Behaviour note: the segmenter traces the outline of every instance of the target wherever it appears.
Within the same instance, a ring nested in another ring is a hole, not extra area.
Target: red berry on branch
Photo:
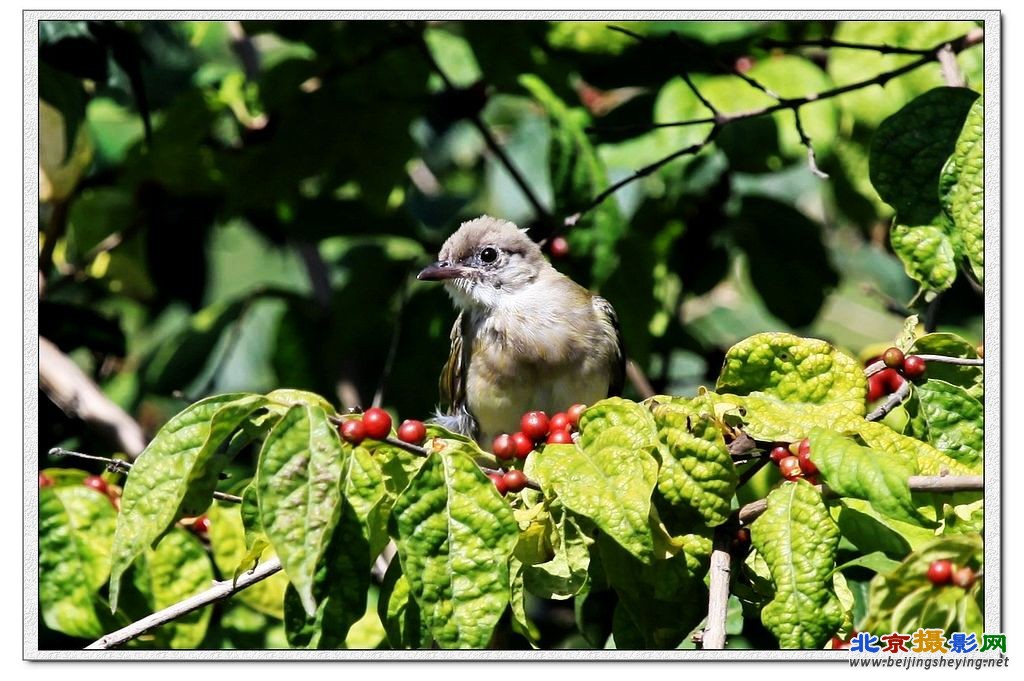
[[[383,440],[390,435],[392,424],[392,420],[388,412],[378,407],[374,407],[367,410],[363,415],[362,419],[365,426],[367,436],[373,439],[379,440]]]
[[[191,527],[194,532],[205,535],[209,532],[210,526],[210,518],[205,514],[195,519]]]
[[[546,437],[549,431],[549,420],[545,412],[541,411],[531,411],[523,415],[520,423],[522,432],[536,442],[541,440]]]
[[[889,385],[886,378],[882,375],[885,371],[889,371],[895,373],[892,369],[887,369],[881,372],[871,375],[868,379],[868,387],[867,402],[871,403],[876,401],[888,394],[888,389]]]
[[[102,477],[94,475],[90,475],[83,480],[83,484],[87,487],[91,488],[105,495],[109,495],[109,488],[107,482]]]
[[[975,582],[977,577],[976,573],[969,566],[964,566],[954,572],[952,578],[952,582],[957,586],[966,590],[971,588]]]
[[[403,422],[400,426],[397,433],[399,439],[409,444],[418,445],[422,444],[426,437],[426,428],[422,421],[409,419]]]
[[[570,423],[573,427],[578,428],[581,415],[587,407],[583,404],[578,403],[571,406],[566,412]]]
[[[501,473],[494,472],[496,473],[489,473],[488,476],[491,480],[499,493],[503,496],[507,493],[508,489],[504,480],[504,475]]]
[[[39,488],[55,486],[55,481],[50,477],[44,473],[40,472],[39,475]]]
[[[512,437],[506,434],[501,434],[496,436],[492,443],[492,451],[498,460],[511,460],[516,454],[517,447],[515,442]]]
[[[788,480],[794,480],[800,478],[802,474],[798,457],[792,455],[782,459],[779,463],[779,469],[781,474]]]
[[[549,247],[550,252],[552,257],[558,259],[564,258],[570,254],[570,247],[568,242],[563,236],[558,236],[551,240]]]
[[[519,470],[510,470],[504,473],[503,480],[507,490],[514,493],[520,491],[526,487],[527,479],[524,473]]]
[[[916,380],[922,377],[926,371],[926,362],[920,357],[916,355],[910,355],[905,358],[903,366],[903,375],[912,380]]]
[[[353,445],[359,445],[367,436],[366,427],[360,418],[352,418],[342,422],[339,427],[339,432],[342,438]]]
[[[549,430],[552,432],[560,430],[564,430],[566,431],[571,430],[572,425],[566,412],[558,412],[551,417],[549,423]]]
[[[814,463],[809,459],[810,455],[809,448],[806,452],[801,449],[797,456],[801,471],[806,475],[813,475],[817,473],[818,469]]]
[[[787,457],[792,456],[792,452],[790,451],[789,447],[783,444],[775,445],[770,452],[770,457],[773,462],[777,464]]]
[[[798,447],[798,455],[809,455],[811,447],[809,440],[809,438],[804,438],[800,443]]]
[[[885,394],[889,394],[897,392],[906,380],[896,370],[888,368],[876,375],[882,376],[885,383]]]
[[[882,360],[887,367],[898,370],[903,366],[905,356],[902,350],[896,347],[890,347],[883,353]]]
[[[521,460],[526,459],[529,454],[533,451],[534,446],[532,439],[522,432],[518,431],[511,436],[515,446],[515,457]]]
[[[573,442],[571,434],[566,430],[552,430],[549,435],[546,441],[547,444],[572,444]]]
[[[953,576],[953,566],[950,560],[942,559],[931,562],[927,572],[927,577],[934,585],[939,586],[949,584]]]
[[[734,64],[735,70],[740,73],[745,74],[753,68],[754,62],[753,58],[749,56],[742,56],[737,58]]]

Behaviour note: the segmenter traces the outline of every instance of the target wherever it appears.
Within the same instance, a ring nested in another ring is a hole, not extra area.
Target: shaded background
[[[486,213],[513,220],[542,238],[612,183],[704,137],[708,126],[650,129],[650,124],[708,115],[680,76],[685,72],[720,110],[736,113],[774,101],[735,75],[744,72],[784,97],[802,96],[871,77],[913,60],[912,56],[849,49],[769,48],[764,41],[823,37],[925,49],[966,33],[974,24],[930,22],[637,22],[617,24],[646,37],[640,41],[601,22],[465,22],[432,23],[269,21],[265,22],[40,22],[40,333],[149,436],[184,405],[209,394],[291,387],[315,391],[344,406],[380,402],[403,418],[424,418],[434,409],[454,311],[441,288],[413,278],[460,222]],[[927,307],[887,242],[892,210],[878,198],[868,178],[868,146],[878,123],[916,96],[945,82],[934,62],[892,81],[802,107],[803,121],[827,180],[813,175],[789,111],[728,125],[714,143],[622,188],[566,231],[570,253],[555,260],[557,268],[610,299],[620,315],[627,349],[657,392],[684,394],[715,380],[726,348],[753,333],[778,329],[823,338],[866,360],[891,343],[908,312],[920,312],[930,326],[981,341],[982,298],[963,278]],[[106,455],[126,448],[124,440],[48,392],[40,394],[39,452],[59,446]],[[981,48],[957,56],[970,88],[982,88]],[[481,134],[481,126],[525,178],[539,210]]]

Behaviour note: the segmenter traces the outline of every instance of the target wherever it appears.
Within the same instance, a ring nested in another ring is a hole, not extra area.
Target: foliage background
[[[381,402],[404,418],[426,417],[437,404],[436,377],[446,357],[453,311],[440,288],[413,278],[460,221],[488,212],[544,233],[617,179],[701,138],[700,128],[650,129],[650,124],[707,115],[679,75],[686,72],[717,107],[730,112],[763,106],[766,97],[729,71],[737,66],[784,96],[800,96],[871,77],[912,57],[846,49],[767,49],[763,41],[822,37],[923,48],[963,35],[973,24],[932,22],[654,22],[619,24],[648,37],[642,43],[599,22],[462,22],[421,24],[286,22],[41,22],[40,31],[41,154],[47,181],[42,183],[40,333],[70,357],[150,434],[187,403],[209,394],[290,387],[315,391],[346,405]],[[865,360],[890,343],[912,303],[931,327],[981,342],[982,298],[963,277],[927,306],[888,243],[891,212],[868,180],[868,148],[877,125],[916,96],[944,83],[937,63],[891,81],[803,108],[804,122],[827,180],[811,174],[789,112],[729,125],[701,154],[676,160],[616,193],[567,232],[571,253],[555,265],[608,298],[619,312],[629,353],[659,393],[686,394],[715,379],[728,346],[759,331],[782,329],[828,340]],[[99,454],[116,450],[108,438],[61,410],[40,393],[39,451],[61,446]],[[526,179],[549,216],[539,215],[467,116],[478,115]],[[977,47],[957,57],[970,87],[981,91],[981,51]],[[213,628],[204,646],[236,645],[246,626]],[[450,91],[417,44],[421,33],[434,60],[456,88]],[[565,628],[547,620],[547,645],[565,644]],[[252,460],[235,460],[236,475],[251,475]],[[44,631],[44,644],[60,646],[66,639]]]

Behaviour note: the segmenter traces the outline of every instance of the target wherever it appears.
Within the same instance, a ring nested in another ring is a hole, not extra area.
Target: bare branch
[[[794,109],[793,112],[796,130],[799,136],[801,143],[807,148],[808,165],[811,173],[820,178],[825,179],[829,178],[828,174],[820,170],[817,164],[817,160],[811,139],[807,134],[803,125],[799,109]]]
[[[877,421],[883,418],[910,395],[911,389],[911,382],[905,379],[900,385],[898,389],[889,396],[884,403],[880,405],[864,418],[869,421]]]
[[[40,387],[47,395],[65,414],[79,418],[109,438],[117,448],[133,459],[145,449],[147,440],[140,425],[119,406],[107,397],[90,377],[83,372],[75,363],[54,344],[44,337],[39,337],[39,373]]]
[[[251,571],[243,574],[236,580],[227,580],[216,582],[210,589],[150,615],[114,632],[106,635],[89,645],[84,649],[109,649],[117,647],[155,628],[208,605],[228,598],[236,593],[281,571],[282,567],[280,560],[275,557],[261,564]]]
[[[760,42],[761,46],[767,49],[776,48],[818,47],[826,49],[833,48],[841,48],[874,51],[883,54],[899,54],[920,56],[931,54],[935,48],[910,48],[891,46],[884,44],[878,44],[858,43],[834,40],[830,38],[820,38],[822,39],[798,40],[787,40],[765,39]]]
[[[709,597],[707,621],[701,637],[701,648],[708,650],[724,649],[726,638],[726,624],[731,576],[731,554],[729,550],[729,524],[719,526],[715,531],[709,569]]]
[[[656,392],[641,368],[632,359],[628,359],[626,363],[626,375],[631,384],[641,397],[641,399],[645,399],[656,394]]]
[[[395,320],[388,351],[373,400],[372,405],[379,408],[383,402],[384,393],[394,366],[400,340],[402,322],[409,294],[409,282],[407,278],[400,290],[399,295],[399,305]]]
[[[944,81],[949,87],[962,87],[966,86],[966,79],[957,62],[955,55],[950,47],[947,45],[941,48],[937,53],[937,58],[939,62]]]

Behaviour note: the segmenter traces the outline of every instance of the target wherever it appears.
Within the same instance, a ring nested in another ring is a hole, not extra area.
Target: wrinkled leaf
[[[768,496],[766,512],[751,524],[752,544],[767,562],[775,588],[774,598],[762,610],[762,622],[776,637],[783,649],[820,649],[842,624],[843,612],[839,600],[831,590],[828,579],[834,567],[839,531],[831,519],[817,490],[804,482],[785,482]]]
[[[967,466],[974,468],[980,465],[984,452],[984,409],[982,403],[970,395],[964,388],[934,379],[930,379],[915,386],[919,417],[926,430],[926,440],[940,450]]]
[[[974,103],[968,113],[952,154],[942,172],[940,180],[940,199],[943,209],[958,231],[962,251],[968,261],[971,272],[978,282],[984,283],[984,119],[983,99],[979,98]]]
[[[524,583],[529,592],[541,598],[559,600],[571,597],[579,593],[586,581],[590,562],[589,548],[594,542],[580,527],[579,521],[559,503],[554,502],[549,505],[551,525],[549,540],[554,555],[548,561],[525,565],[523,572]]]
[[[263,397],[241,393],[233,393],[207,398],[192,405],[174,417],[161,429],[135,462],[124,488],[113,548],[110,587],[111,610],[116,610],[121,576],[141,552],[159,538],[184,510],[183,502],[199,488],[208,489],[211,495],[220,468],[209,464],[217,451],[246,418],[263,404]],[[206,495],[204,504],[193,500],[191,514],[201,513],[212,498]]]
[[[312,617],[316,614],[317,604],[313,591],[314,576],[320,559],[331,537],[341,511],[340,483],[343,466],[342,448],[336,431],[321,408],[295,404],[281,419],[266,438],[260,454],[256,478],[260,518],[265,533],[281,561],[290,582],[295,587],[306,614]]]
[[[384,577],[378,601],[378,615],[385,629],[388,641],[393,649],[418,649],[429,645],[431,637],[430,633],[420,615],[419,606],[411,595],[408,581],[402,572],[400,560],[392,560]]]
[[[972,397],[982,401],[984,394],[984,367],[979,365],[960,365],[938,362],[928,362],[925,376],[930,379],[936,379],[965,388]],[[977,349],[957,334],[938,332],[924,335],[915,340],[908,354],[932,354],[952,357],[974,359],[978,358]]]
[[[509,601],[508,559],[515,545],[518,528],[510,508],[473,460],[473,449],[458,442],[435,440],[435,449],[422,465],[398,499],[392,511],[391,524],[398,546],[402,569],[420,609],[420,616],[436,643],[443,648],[484,648]],[[444,448],[436,449],[437,443],[444,443]]]

